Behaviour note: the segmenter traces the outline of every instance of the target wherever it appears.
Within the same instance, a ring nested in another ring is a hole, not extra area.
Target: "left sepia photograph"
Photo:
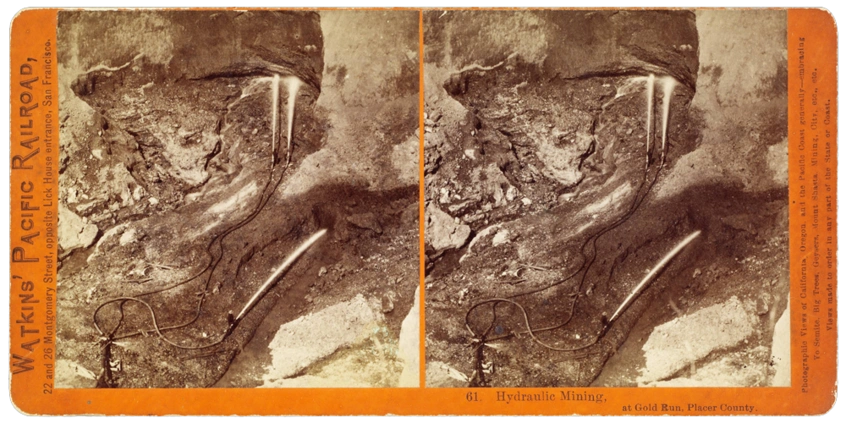
[[[57,388],[280,387],[416,387],[420,385],[419,224],[419,11],[410,10],[232,11],[139,11],[76,10],[59,12],[57,39],[60,123],[58,256],[55,384]]]

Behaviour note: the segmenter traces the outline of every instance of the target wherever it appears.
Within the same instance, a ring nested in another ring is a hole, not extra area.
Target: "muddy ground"
[[[322,12],[206,12],[61,12],[59,24],[61,98],[60,263],[58,278],[57,387],[80,387],[311,386],[397,386],[417,364],[400,341],[402,331],[416,331],[415,290],[418,285],[417,14],[413,12],[332,11]],[[322,336],[332,347],[310,357],[293,374],[273,375],[274,334],[294,321],[312,321],[315,341]],[[307,251],[231,333],[219,343],[229,324],[227,314],[236,314],[291,251],[319,229],[328,229],[328,234]],[[336,322],[319,320],[331,307],[361,306],[371,332],[342,341],[320,331]],[[298,78],[290,165],[286,166],[286,106],[291,90],[280,87],[280,122],[273,123],[272,75],[280,74],[285,82]],[[139,301],[121,303],[106,303],[95,316],[103,336],[94,325],[95,310],[112,298],[140,296],[149,304],[160,327],[184,326],[162,332],[171,342],[196,349],[174,348],[155,333],[150,311]],[[271,144],[274,125],[279,135],[275,164]],[[217,28],[213,35],[203,29],[211,24]]]
[[[429,12],[425,14],[426,135],[425,140],[427,386],[765,386],[784,383],[777,370],[786,357],[772,348],[776,322],[785,314],[788,289],[785,15],[781,12]],[[669,263],[604,334],[604,323],[656,263],[681,240],[697,230],[702,234]],[[647,158],[647,77],[655,74],[652,154]],[[662,107],[669,101],[666,157],[660,150]],[[685,347],[671,349],[659,341],[664,336]],[[730,308],[723,322],[707,317]],[[491,298],[507,299],[492,306]]]

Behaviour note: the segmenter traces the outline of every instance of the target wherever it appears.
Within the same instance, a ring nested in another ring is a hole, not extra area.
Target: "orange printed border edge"
[[[53,58],[45,52],[55,53],[57,9],[30,9],[18,13],[11,27],[10,172],[11,226],[10,237],[10,373],[11,399],[18,409],[27,414],[186,415],[354,415],[366,414],[431,415],[662,415],[666,414],[705,415],[738,414],[720,409],[722,404],[747,404],[755,406],[753,414],[774,415],[823,414],[832,407],[836,394],[836,298],[822,298],[824,312],[814,310],[814,296],[798,283],[799,262],[810,254],[800,246],[801,188],[809,182],[799,177],[800,160],[810,160],[802,155],[799,130],[805,126],[796,110],[800,107],[800,89],[813,74],[820,97],[832,98],[832,115],[837,116],[837,38],[834,19],[826,11],[815,9],[788,9],[788,97],[791,301],[791,327],[792,387],[786,388],[584,388],[605,397],[604,403],[555,403],[533,402],[506,403],[496,400],[497,393],[539,393],[557,388],[478,388],[258,389],[241,388],[179,389],[179,395],[172,395],[173,389],[53,389],[43,369],[53,363],[54,337],[43,332],[48,307],[47,288],[55,289],[55,247],[48,248],[46,243],[26,243],[33,227],[22,222],[37,218],[56,225],[57,203],[44,207],[44,190],[57,191],[58,131],[49,142],[28,143],[30,121],[58,120],[58,91],[52,104],[42,103],[50,86],[44,82],[43,62]],[[831,224],[804,228],[808,237],[818,236],[836,252],[836,142],[832,142],[832,157],[822,164],[825,189],[830,190],[832,209],[821,208],[820,219]],[[420,246],[423,250],[423,45],[422,8],[420,14],[420,155]],[[425,310],[424,273],[420,270],[421,325],[421,385],[425,374]],[[663,412],[661,404],[682,405],[691,404],[714,405],[712,411]],[[809,319],[817,317],[830,322],[815,346]],[[819,269],[822,277],[836,288],[836,268]],[[22,360],[30,360],[35,371],[14,374]],[[658,405],[643,411],[623,411],[626,404]],[[836,121],[826,123],[826,137],[836,141]],[[803,61],[814,65],[799,71],[800,53]],[[53,66],[52,83],[57,87],[57,66]],[[29,313],[34,313],[36,323],[29,323]],[[39,76],[38,84],[25,82]],[[51,253],[54,266],[46,266]],[[32,108],[33,100],[44,105]],[[53,282],[42,282],[48,275]]]

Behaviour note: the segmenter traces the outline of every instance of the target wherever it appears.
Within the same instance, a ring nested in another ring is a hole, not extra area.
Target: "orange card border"
[[[701,415],[739,414],[719,409],[723,405],[747,404],[756,407],[751,414],[780,415],[823,414],[832,407],[836,393],[836,297],[833,301],[834,319],[832,334],[820,337],[819,354],[801,347],[809,335],[802,335],[802,313],[809,313],[809,293],[798,284],[799,261],[810,253],[800,249],[800,185],[807,182],[799,179],[799,129],[806,126],[799,121],[799,37],[805,38],[804,61],[815,65],[819,97],[832,99],[832,115],[837,116],[837,33],[832,15],[819,9],[788,9],[788,98],[791,301],[792,386],[783,388],[577,388],[604,396],[604,402],[497,402],[497,394],[558,392],[561,388],[400,388],[338,389],[334,388],[286,389],[214,388],[200,389],[164,389],[53,389],[45,375],[47,367],[53,363],[55,338],[46,334],[47,288],[55,289],[55,266],[48,269],[46,261],[51,254],[55,265],[55,245],[48,248],[43,230],[48,222],[56,226],[57,202],[46,199],[44,189],[58,190],[58,65],[53,61],[52,86],[44,83],[43,63],[54,56],[44,55],[48,39],[55,54],[57,9],[27,9],[18,14],[12,24],[10,56],[11,167],[10,172],[11,219],[10,238],[10,372],[20,368],[21,361],[31,359],[34,370],[10,375],[11,399],[18,409],[27,414],[186,415],[334,415],[387,414],[410,415],[656,415],[668,414]],[[420,91],[419,225],[421,326],[420,381],[425,380],[425,331],[423,146],[424,142],[423,10],[419,8],[402,8],[420,11],[419,23]],[[821,209],[820,220],[832,218],[831,230],[822,225],[816,230],[806,227],[808,237],[817,235],[836,251],[837,121],[826,123],[832,143],[826,182],[834,197],[834,213]],[[48,148],[43,131],[35,131],[41,140],[28,144],[28,119],[42,123],[51,118],[55,132]],[[714,405],[715,412],[687,411],[686,404]],[[662,411],[661,404],[682,405],[685,411],[679,413]],[[40,227],[42,236],[30,245],[25,239]],[[29,89],[20,84],[36,75],[40,79]],[[54,88],[52,104],[43,103],[47,89]],[[639,405],[646,410],[623,412],[625,405]],[[802,364],[803,352],[811,352],[807,371]],[[39,106],[22,113],[20,107],[29,107],[37,100]],[[836,260],[831,272],[836,293]],[[809,383],[805,388],[802,383],[805,370]],[[29,312],[34,313],[36,323],[29,323]],[[55,300],[51,306],[55,317]],[[804,78],[811,74],[806,68]]]

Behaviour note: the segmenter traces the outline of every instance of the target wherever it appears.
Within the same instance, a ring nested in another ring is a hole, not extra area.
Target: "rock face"
[[[63,379],[58,381],[55,384],[62,386],[72,386],[75,384],[79,384],[92,383],[96,380],[96,376],[93,372],[70,360],[61,359],[56,361],[55,366],[56,367],[55,374]]]
[[[313,130],[316,119],[312,109],[319,93],[323,69],[323,41],[317,13],[145,11],[61,11],[58,25],[61,138],[59,183],[62,214],[58,232],[80,234],[64,250],[85,255],[99,228],[108,235],[120,227],[124,236],[106,239],[82,266],[63,266],[57,279],[64,285],[58,302],[62,315],[57,336],[65,339],[58,356],[79,359],[88,368],[102,368],[102,354],[75,342],[91,335],[91,310],[110,298],[128,296],[181,283],[210,259],[203,253],[194,257],[191,246],[209,245],[209,237],[256,209],[271,160],[271,74],[303,80],[296,102],[295,140],[302,147],[294,150],[297,161],[318,147],[321,133]],[[115,373],[119,386],[204,386],[218,378],[235,351],[201,359],[183,361],[181,366],[165,365],[158,345],[130,338],[131,351],[115,349],[113,359],[125,361],[125,371]],[[262,237],[243,238],[232,268],[222,256],[219,275],[209,272],[194,280],[196,289],[219,294],[222,281],[215,278],[240,279],[237,268],[245,265],[254,254],[284,236],[287,230],[277,226]],[[242,301],[232,290],[205,303],[205,311],[197,316],[193,345],[208,344],[208,336],[219,334],[219,316]],[[194,299],[156,308],[158,319],[172,321],[184,319],[196,305]],[[252,185],[252,196],[235,201],[240,208],[218,216],[203,214]],[[147,326],[150,322],[130,311],[122,328]],[[243,340],[257,322],[245,322],[244,331],[230,338]],[[150,235],[142,243],[130,233]],[[285,104],[289,93],[283,87],[280,103]],[[79,227],[80,218],[91,224]],[[225,246],[217,254],[225,255]]]
[[[670,74],[692,88],[696,82],[698,66],[698,39],[694,14],[690,11],[450,11],[442,16],[440,11],[425,14],[426,43],[434,48],[427,51],[427,61],[446,63],[458,69],[469,69],[476,65],[483,67],[494,65],[515,54],[536,65],[549,80],[555,77],[569,79],[600,75],[653,72]]]
[[[627,179],[641,178],[646,160],[646,75],[656,74],[652,141],[661,140],[661,102],[667,97],[673,124],[667,126],[671,149],[666,160],[673,161],[695,147],[697,136],[689,115],[689,105],[696,85],[698,64],[698,40],[693,13],[686,11],[658,12],[625,12],[540,11],[508,12],[449,11],[441,18],[437,12],[425,13],[427,53],[427,101],[432,107],[426,146],[427,199],[436,200],[451,215],[462,219],[478,232],[483,225],[523,213],[553,208],[566,190],[572,195],[594,188],[613,188]],[[652,159],[663,154],[653,144]],[[664,88],[668,81],[678,84],[674,89]]]
[[[643,348],[646,359],[646,365],[638,382],[645,383],[661,380],[671,376],[683,368],[717,350],[727,349],[737,345],[752,335],[758,319],[753,310],[751,313],[737,297],[732,297],[727,302],[709,307],[671,321],[655,328]],[[695,340],[690,337],[690,333],[697,333]]]
[[[698,368],[688,377],[681,377],[649,383],[647,386],[656,387],[752,387],[767,386],[768,376],[768,352],[766,347],[760,346],[749,351],[745,351],[729,353],[714,361],[709,362]]]
[[[467,385],[467,376],[451,367],[446,363],[438,361],[428,361],[426,369],[426,379],[427,387],[462,387]]]
[[[399,347],[398,355],[403,361],[403,368],[398,385],[401,387],[416,387],[420,386],[420,309],[420,287],[415,292],[414,303],[406,318],[402,321],[401,331],[399,339]]]
[[[96,225],[86,222],[81,218],[63,205],[59,205],[59,229],[58,233],[59,245],[62,250],[62,254],[68,254],[78,248],[86,248],[92,244],[98,233],[98,229]]]
[[[426,230],[425,237],[427,244],[431,246],[437,253],[446,250],[460,248],[466,243],[471,231],[469,225],[456,224],[451,216],[441,210],[433,205],[428,205],[426,211]]]
[[[169,80],[190,79],[195,80],[219,76],[240,76],[277,73],[296,75],[319,92],[323,68],[323,42],[319,14],[308,11],[165,11],[146,12],[125,11],[94,11],[61,13],[59,24],[69,35],[69,48],[58,58],[64,64],[92,71],[101,68],[106,71],[143,57],[151,63],[164,66],[159,77]],[[99,74],[87,74],[75,82],[79,93],[84,85],[96,84]]]
[[[791,378],[791,363],[790,359],[791,355],[790,338],[790,310],[788,302],[783,313],[778,319],[774,327],[773,334],[771,360],[773,361],[775,369],[772,382],[772,386],[790,386]]]
[[[102,369],[103,351],[90,341],[100,337],[91,320],[94,309],[110,299],[164,290],[147,296],[160,322],[190,324],[166,334],[181,345],[206,346],[225,331],[227,313],[238,311],[293,249],[315,231],[327,228],[330,234],[301,257],[212,354],[194,354],[168,345],[156,337],[133,336],[111,349],[112,359],[124,363],[113,382],[121,387],[211,386],[235,367],[239,368],[224,386],[255,386],[264,382],[257,370],[269,361],[267,344],[281,324],[360,295],[381,299],[388,279],[394,294],[379,335],[349,355],[333,354],[334,371],[310,370],[311,383],[342,384],[356,362],[378,350],[384,359],[370,366],[366,377],[345,382],[357,386],[394,386],[402,369],[394,355],[402,319],[412,306],[418,263],[416,218],[405,212],[417,209],[418,13],[411,11],[201,11],[61,11],[58,31],[61,114],[60,201],[70,211],[105,234],[95,247],[77,247],[59,270],[59,358],[72,359],[94,372]],[[149,330],[149,313],[128,307],[120,331]],[[110,304],[97,313],[100,324],[114,325],[122,318]],[[288,118],[292,118],[291,161],[287,164]],[[273,77],[279,74],[278,100],[274,101]]]
[[[315,12],[276,12],[182,11],[148,12],[79,11],[59,13],[61,84],[63,136],[61,188],[65,198],[84,216],[111,224],[129,215],[182,206],[186,190],[201,188],[212,176],[234,177],[245,167],[249,171],[257,170],[251,156],[262,155],[271,160],[271,75],[298,77],[304,84],[297,93],[295,137],[308,140],[308,145],[318,145],[322,134],[316,130],[312,108],[319,95],[323,69],[323,41],[319,17]],[[89,138],[85,127],[95,126],[96,136]],[[280,102],[285,105],[289,93],[283,87]],[[214,26],[215,31],[200,30]]]
[[[787,282],[786,192],[776,179],[785,176],[784,115],[775,112],[785,105],[785,75],[784,12],[729,13],[677,11],[427,11],[424,15],[426,128],[424,169],[426,201],[453,219],[451,225],[467,225],[475,236],[468,246],[440,253],[428,249],[427,359],[476,378],[465,383],[501,386],[582,386],[591,384],[622,345],[633,344],[619,368],[636,370],[642,357],[642,334],[676,317],[665,304],[677,304],[680,313],[735,296],[746,302],[758,298],[763,284],[773,297],[767,315],[783,311]],[[677,242],[697,229],[706,234],[675,258],[596,344],[588,344],[601,329],[601,316],[612,314],[648,270]],[[520,309],[501,302],[494,312],[485,299],[510,298],[520,303],[534,327],[555,327],[537,334],[539,343],[524,338],[526,317]],[[757,118],[757,102],[731,101],[732,117],[719,104],[735,89],[764,102],[765,117]],[[498,347],[483,347],[481,357],[468,360],[468,344],[487,330]],[[760,359],[760,338],[752,337],[738,362]],[[637,376],[622,370],[607,385],[637,386]],[[649,74],[655,75],[653,109],[648,109]],[[683,273],[689,267],[707,269],[693,281]],[[767,317],[750,323],[756,332],[766,333]],[[761,59],[745,73],[741,55]],[[764,384],[759,373],[733,382]],[[580,348],[577,354],[554,351],[541,343],[561,349]],[[482,366],[492,361],[497,372],[486,374]],[[725,157],[726,139],[736,156]],[[637,320],[646,312],[642,329]]]
[[[729,178],[750,193],[787,187],[787,136],[786,119],[787,111],[786,12],[773,10],[735,11],[700,10],[696,12],[700,35],[700,76],[696,82],[696,95],[690,106],[701,112],[703,126],[701,143],[696,150],[682,159],[680,165],[673,169],[659,192],[659,196],[670,196],[691,185],[703,185]]]
[[[695,147],[696,137],[688,112],[697,77],[698,43],[694,14],[689,12],[477,11],[425,12],[427,132],[425,156],[427,220],[449,222],[445,228],[467,226],[480,240],[460,260],[460,267],[438,270],[438,250],[428,251],[436,288],[428,297],[433,323],[427,325],[440,347],[469,337],[463,318],[469,306],[483,298],[506,297],[555,283],[551,289],[519,299],[533,315],[531,319],[553,326],[570,314],[575,291],[587,292],[567,329],[543,337],[545,342],[564,348],[582,343],[596,331],[596,312],[617,306],[627,294],[622,286],[606,286],[600,294],[586,282],[583,286],[560,280],[590,260],[591,247],[578,251],[584,238],[626,214],[644,193],[644,171],[647,160],[646,139],[660,140],[661,100],[667,98],[674,124],[668,126],[669,139],[673,141],[667,156],[668,164]],[[491,349],[484,360],[514,362],[516,353],[551,370],[542,376],[524,365],[498,367],[492,383],[526,385],[581,385],[592,379],[611,351],[595,351],[585,363],[552,355],[535,345],[519,346],[520,352]],[[497,315],[500,332],[506,333],[523,322],[519,310],[479,308],[468,315],[468,326],[483,332],[488,325],[486,316]],[[462,348],[452,345],[445,350],[433,348],[429,360],[443,361],[464,374],[480,374],[478,367],[468,367]],[[647,134],[646,76],[650,74],[678,84],[673,91],[655,87],[652,135]],[[602,258],[602,274],[615,273],[614,260],[630,266],[640,259]],[[662,152],[653,144],[651,170],[655,168]],[[634,244],[642,244],[655,227],[641,232]],[[619,334],[612,334],[610,342],[621,342]],[[464,242],[443,244],[460,249]],[[492,233],[499,223],[508,227]],[[480,242],[490,232],[491,242]]]
[[[693,12],[686,11],[624,12],[578,12],[534,11],[523,13],[500,12],[488,14],[456,11],[437,18],[432,13],[427,30],[427,44],[432,52],[431,60],[451,70],[443,89],[474,114],[473,127],[461,142],[464,150],[478,151],[498,165],[510,182],[522,191],[528,181],[548,178],[566,187],[573,187],[590,174],[591,167],[598,168],[600,176],[607,177],[617,166],[621,167],[617,174],[627,171],[625,164],[630,159],[627,144],[637,143],[644,130],[634,123],[645,123],[645,109],[625,111],[630,96],[640,98],[645,89],[643,78],[630,78],[652,74],[672,78],[682,84],[673,96],[672,110],[678,122],[683,121],[696,84],[698,65],[698,40]],[[673,132],[677,144],[675,156],[691,147],[696,140]],[[619,126],[606,124],[614,114],[623,114],[629,121]],[[523,30],[532,34],[531,40],[514,40]],[[495,129],[500,134],[489,134],[485,127]],[[660,81],[656,91],[661,95]]]
[[[349,301],[337,304],[282,325],[270,345],[273,360],[264,377],[266,385],[293,376],[320,360],[342,348],[354,346],[367,340],[382,323],[382,314],[376,310],[360,295]]]
[[[332,128],[321,141],[322,149],[304,160],[284,189],[286,195],[298,194],[316,185],[346,183],[377,191],[385,191],[418,185],[419,104],[418,15],[415,11],[384,11],[334,10],[321,12],[321,26],[324,36],[325,66],[320,97],[315,105],[315,109],[326,114],[325,126]]]

